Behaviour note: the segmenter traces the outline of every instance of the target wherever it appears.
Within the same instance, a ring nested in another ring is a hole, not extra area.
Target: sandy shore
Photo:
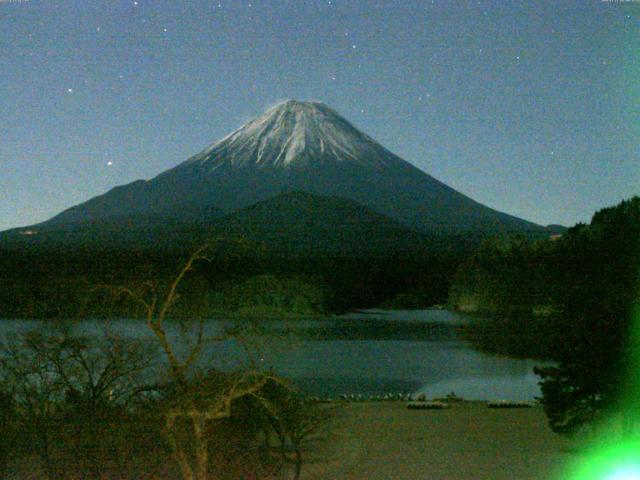
[[[558,477],[560,468],[575,454],[569,453],[570,442],[550,431],[542,407],[519,409],[490,409],[482,402],[463,402],[445,410],[408,410],[404,402],[347,403],[339,409],[336,417],[322,440],[311,448],[302,473],[302,479],[368,479],[489,480],[552,480]]]

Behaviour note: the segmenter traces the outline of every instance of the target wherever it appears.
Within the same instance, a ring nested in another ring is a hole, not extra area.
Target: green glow
[[[640,466],[636,465],[629,465],[616,470],[614,473],[605,477],[605,480],[636,480],[640,479]]]
[[[584,457],[580,456],[580,460],[573,466],[568,474],[564,478],[568,480],[640,480],[640,440],[628,441],[621,441],[619,438],[617,443],[610,442],[592,450]]]
[[[640,274],[636,290],[636,299],[633,311],[633,319],[628,346],[627,366],[625,388],[619,400],[620,415],[607,419],[597,426],[593,442],[586,450],[578,455],[565,473],[559,480],[640,480]]]
[[[595,430],[598,432],[592,445],[575,460],[561,480],[640,480],[640,325],[640,308],[636,308],[634,315],[634,323],[630,340],[630,352],[628,360],[627,381],[627,388],[621,400],[621,416],[617,418],[610,418],[608,422],[604,422]],[[623,417],[631,427],[627,432],[621,425]]]

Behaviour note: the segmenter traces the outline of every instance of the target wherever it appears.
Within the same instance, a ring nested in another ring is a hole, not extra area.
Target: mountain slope
[[[346,199],[313,195],[303,192],[290,192],[276,196],[240,210],[216,221],[213,230],[216,234],[229,238],[245,238],[255,246],[264,248],[276,253],[291,255],[311,255],[319,253],[328,253],[334,255],[381,255],[393,251],[414,251],[424,247],[428,238],[423,234],[409,230],[401,224],[368,208]]]
[[[285,192],[303,191],[319,195],[348,198],[420,231],[444,233],[541,231],[542,227],[484,206],[458,192],[401,159],[361,132],[333,110],[321,103],[289,101],[277,106],[188,160],[148,181],[138,181],[119,187],[63,212],[45,223],[50,224],[70,223],[142,212],[160,206],[168,211],[179,212],[182,205],[189,205],[194,208],[213,205],[228,213]]]
[[[67,219],[60,222],[45,222],[31,227],[17,228],[0,233],[0,247],[15,250],[43,248],[47,249],[66,250],[85,249],[94,250],[110,250],[126,248],[147,249],[152,248],[171,249],[189,240],[189,236],[195,231],[203,231],[217,219],[225,214],[215,207],[203,207],[188,205],[179,205],[175,209],[153,208],[143,212],[123,213],[119,215],[89,217],[74,221]]]
[[[221,217],[212,208],[212,216],[198,221],[136,215],[72,224],[42,225],[31,230],[17,229],[0,235],[3,246],[24,246],[73,249],[87,247],[107,250],[150,249],[181,252],[196,248],[214,238],[239,239],[248,241],[248,254],[270,253],[279,255],[311,257],[320,254],[358,256],[382,255],[389,252],[416,251],[424,248],[429,239],[427,235],[408,229],[402,224],[348,199],[320,196],[302,192],[287,192]]]

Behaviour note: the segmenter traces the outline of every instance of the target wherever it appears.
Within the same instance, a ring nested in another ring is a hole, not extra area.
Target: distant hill
[[[409,229],[400,223],[348,199],[314,195],[303,192],[291,192],[282,194],[237,211],[218,220],[214,224],[212,231],[219,235],[234,238],[242,237],[275,253],[298,255],[311,255],[315,252],[329,253],[333,255],[380,255],[395,251],[406,251],[424,248],[429,239],[426,235]]]
[[[256,253],[285,255],[308,256],[321,253],[325,254],[358,256],[381,255],[396,251],[406,251],[424,248],[429,239],[427,235],[409,229],[400,223],[348,199],[315,195],[303,192],[287,192],[226,215],[214,208],[190,209],[184,218],[158,214],[152,215],[140,214],[67,224],[47,223],[27,229],[16,229],[0,234],[0,245],[11,246],[29,245],[33,247],[66,248],[94,248],[99,250],[122,249],[156,249],[174,251],[187,251],[214,238],[245,239]]]

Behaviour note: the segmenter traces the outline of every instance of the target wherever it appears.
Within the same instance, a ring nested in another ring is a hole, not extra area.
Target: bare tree
[[[284,389],[277,385],[270,385],[267,395],[277,407],[276,411],[269,415],[267,419],[272,430],[276,433],[279,443],[278,449],[282,458],[283,464],[292,463],[294,469],[293,476],[294,480],[298,480],[300,476],[303,462],[303,452],[311,442],[317,440],[319,434],[328,424],[335,414],[336,405],[328,406],[312,400],[290,389]]]
[[[28,442],[30,451],[37,454],[49,479],[66,478],[69,465],[62,461],[66,432],[70,419],[86,434],[99,419],[111,421],[116,408],[123,409],[132,398],[139,394],[144,374],[150,366],[153,356],[152,349],[143,343],[112,336],[102,339],[72,334],[67,326],[52,333],[30,332],[5,340],[0,347],[0,381],[12,389],[9,393],[11,401],[16,407],[16,420]],[[85,478],[99,478],[99,471],[104,467],[94,458],[97,454],[101,440],[98,435],[78,435],[72,463],[85,463]],[[86,415],[78,421],[78,417],[83,411]]]
[[[198,382],[191,382],[188,373],[197,361],[205,346],[210,343],[234,339],[243,341],[248,328],[228,329],[217,336],[205,337],[205,324],[203,318],[191,319],[191,323],[195,330],[195,338],[190,340],[186,354],[180,356],[166,329],[166,321],[171,310],[180,296],[178,290],[186,275],[193,270],[196,262],[210,262],[211,245],[203,245],[191,255],[165,291],[161,291],[157,281],[148,281],[135,287],[104,286],[117,297],[124,296],[142,308],[147,326],[154,335],[167,358],[171,378],[176,386],[172,401],[164,411],[165,434],[184,480],[207,480],[211,479],[209,447],[207,432],[209,424],[230,417],[232,413],[232,404],[240,398],[252,397],[265,409],[275,415],[275,406],[260,392],[269,383],[277,383],[287,388],[287,382],[274,374],[256,369],[250,369],[235,375],[229,375],[221,382],[206,381],[201,377]],[[181,435],[185,422],[188,427],[188,435]]]

